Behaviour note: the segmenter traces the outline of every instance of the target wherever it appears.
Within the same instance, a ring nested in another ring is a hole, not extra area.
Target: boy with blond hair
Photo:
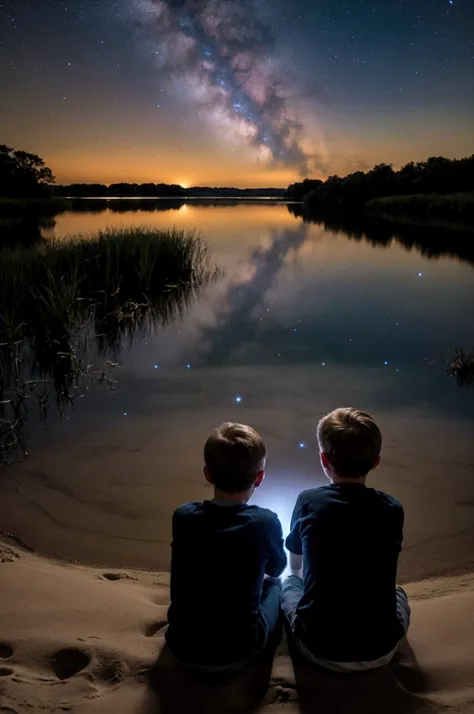
[[[314,663],[334,671],[349,672],[371,669],[387,664],[394,655],[399,642],[407,632],[410,619],[410,610],[406,593],[396,585],[397,564],[403,538],[404,513],[401,504],[393,497],[366,486],[367,474],[379,464],[382,439],[378,426],[369,414],[353,408],[338,408],[320,420],[317,431],[321,465],[331,484],[302,492],[298,497],[292,517],[291,531],[285,543],[290,553],[291,576],[284,581],[282,606],[300,653]]]
[[[281,584],[271,579],[279,576],[287,566],[280,521],[273,512],[247,503],[264,478],[267,450],[263,441],[254,429],[243,424],[224,423],[211,434],[204,448],[204,476],[214,487],[214,497],[210,500],[185,504],[175,511],[172,522],[171,602],[168,614],[169,626],[166,635],[167,644],[179,661],[209,672],[231,671],[243,667],[264,649],[278,622],[281,602]]]

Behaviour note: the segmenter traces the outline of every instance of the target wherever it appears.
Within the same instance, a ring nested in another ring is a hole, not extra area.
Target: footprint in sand
[[[58,651],[52,658],[52,667],[57,677],[62,680],[70,678],[88,666],[91,658],[87,653],[77,648],[67,648]]]
[[[15,560],[19,559],[19,555],[11,549],[7,547],[0,547],[0,563],[10,563],[15,562]]]
[[[112,655],[102,655],[102,656],[96,669],[95,673],[98,678],[109,685],[113,685],[118,684],[125,679],[129,672],[127,665],[123,660]]]
[[[14,672],[14,670],[10,668],[0,666],[0,677],[4,677],[11,676]]]
[[[168,622],[164,620],[165,621],[160,621],[152,624],[147,627],[144,631],[145,636],[148,637],[153,637],[156,633],[165,628],[168,624]]]
[[[104,573],[102,574],[102,578],[104,578],[110,581],[117,581],[122,579],[129,580],[135,580],[137,579],[125,573],[119,573],[107,572],[109,573]]]
[[[0,659],[6,659],[11,658],[14,652],[11,646],[5,643],[0,642]]]

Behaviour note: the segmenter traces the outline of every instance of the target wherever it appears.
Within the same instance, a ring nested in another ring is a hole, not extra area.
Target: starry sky
[[[474,153],[474,1],[461,0],[16,0],[0,3],[0,84],[2,91],[0,142],[42,155],[61,183],[134,181],[226,186],[284,186],[305,176],[320,177],[367,169],[382,161],[398,166],[435,155],[461,158]]]

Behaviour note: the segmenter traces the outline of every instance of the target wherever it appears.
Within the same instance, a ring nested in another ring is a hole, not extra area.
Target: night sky
[[[0,142],[42,155],[60,182],[163,182],[190,185],[285,186],[303,176],[323,177],[368,168],[383,161],[398,166],[435,155],[461,158],[474,153],[474,2],[467,0],[85,0],[18,0],[0,3]]]

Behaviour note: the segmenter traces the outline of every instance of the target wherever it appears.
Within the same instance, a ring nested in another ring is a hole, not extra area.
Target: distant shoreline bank
[[[209,195],[195,196],[158,196],[154,197],[134,196],[77,196],[24,198],[0,198],[0,215],[17,215],[21,211],[27,209],[31,211],[40,212],[50,215],[52,210],[62,211],[73,210],[75,206],[83,206],[88,203],[95,204],[115,204],[119,202],[134,204],[142,204],[185,203],[190,202],[197,203],[201,202],[226,203],[230,202],[237,203],[256,203],[260,202],[267,203],[285,204],[302,203],[302,201],[297,201],[277,196],[260,195],[254,196],[222,195]]]
[[[306,221],[324,223],[336,217],[345,224],[370,222],[374,220],[389,227],[406,226],[425,228],[443,229],[460,233],[474,233],[474,220],[470,220],[471,208],[463,206],[463,211],[453,210],[453,199],[457,199],[459,195],[422,197],[416,196],[392,197],[372,201],[356,210],[347,210],[344,206],[318,209],[307,202],[289,197],[262,195],[255,196],[217,195],[210,195],[144,197],[140,196],[82,196],[23,198],[0,198],[0,219],[16,219],[52,217],[68,211],[101,210],[105,210],[109,207],[134,207],[149,210],[153,205],[170,208],[179,208],[184,204],[223,206],[247,204],[258,205],[287,205],[295,208],[290,211],[296,216]],[[436,201],[436,210],[432,213],[430,200],[441,199]],[[466,196],[471,201],[472,196],[468,194],[458,194],[466,201]],[[408,212],[402,209],[407,205],[411,208]],[[439,209],[447,215],[438,215]]]

